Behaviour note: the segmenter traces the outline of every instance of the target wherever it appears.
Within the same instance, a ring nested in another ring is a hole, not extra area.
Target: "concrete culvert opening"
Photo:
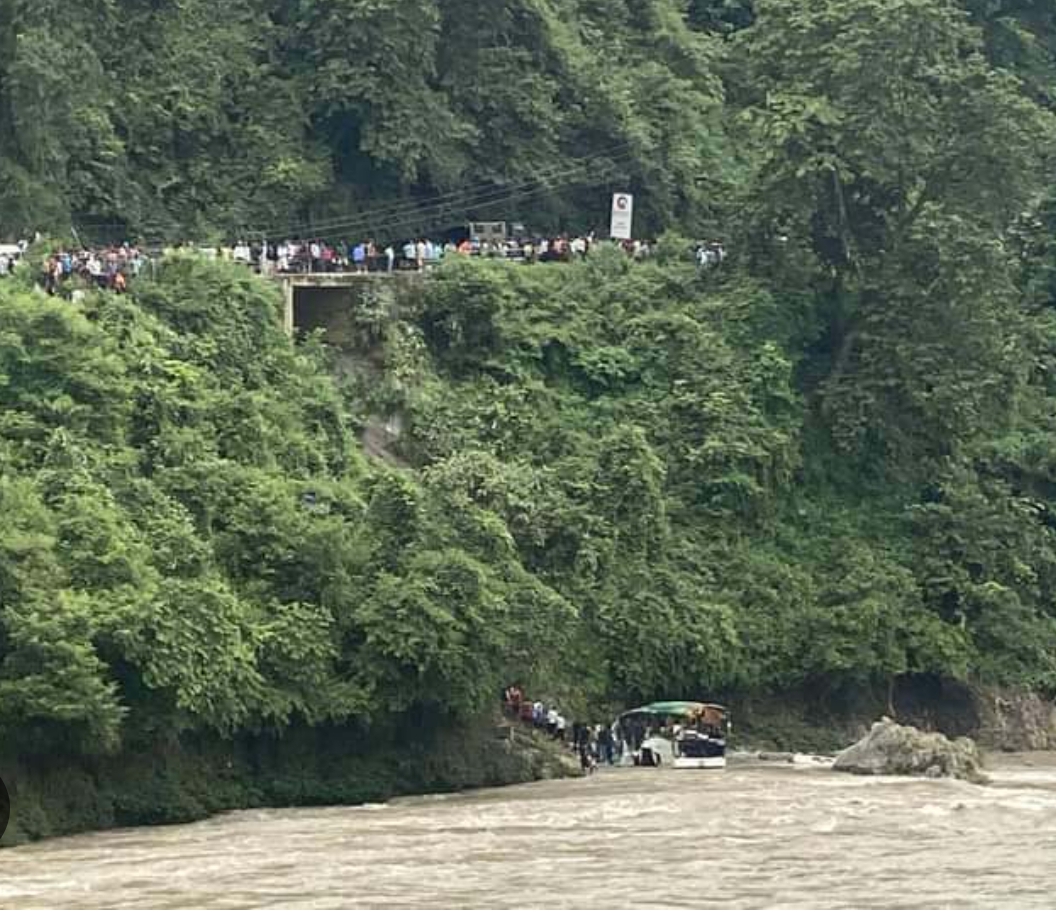
[[[294,286],[292,290],[292,331],[299,336],[323,330],[328,343],[335,346],[350,345],[354,342],[353,314],[357,296],[352,288]],[[286,321],[290,322],[291,316]]]

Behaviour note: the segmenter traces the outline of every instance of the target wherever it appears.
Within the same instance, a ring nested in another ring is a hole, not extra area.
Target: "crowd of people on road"
[[[128,281],[140,274],[147,263],[147,256],[136,246],[125,243],[119,246],[112,246],[102,249],[61,249],[48,256],[44,265],[44,289],[51,295],[56,295],[64,283],[78,277],[91,288],[107,289],[120,293],[126,292]]]
[[[504,692],[503,699],[505,712],[508,718],[543,731],[552,739],[565,745],[578,755],[581,767],[585,773],[594,773],[600,764],[615,766],[622,758],[626,749],[638,749],[645,735],[622,735],[619,725],[590,724],[569,721],[555,704],[527,698],[520,687],[510,686]]]
[[[212,256],[243,263],[262,273],[294,274],[317,273],[391,273],[397,271],[426,271],[450,256],[476,257],[527,263],[566,263],[587,258],[598,243],[594,233],[583,235],[567,235],[487,239],[465,238],[459,241],[436,241],[426,238],[411,238],[398,243],[379,244],[372,239],[350,243],[342,241],[335,244],[322,239],[286,241],[275,244],[265,241],[250,242],[240,241],[228,248],[203,249]],[[727,253],[722,241],[697,242],[693,248],[693,260],[702,271],[718,268],[726,261]],[[635,239],[614,242],[629,257],[636,260],[648,259],[655,251],[656,241]]]
[[[148,255],[136,245],[124,243],[100,248],[78,246],[60,248],[51,252],[39,264],[38,283],[50,295],[57,295],[63,290],[76,284],[82,289],[107,289],[121,293],[126,290],[129,281],[139,275],[150,261]],[[14,274],[20,263],[28,259],[30,244],[23,240],[15,244],[0,245],[0,277]]]
[[[392,273],[398,271],[424,271],[438,265],[444,258],[458,256],[505,260],[526,263],[568,262],[585,259],[596,244],[595,235],[588,235],[481,239],[473,238],[439,241],[424,237],[382,244],[370,238],[353,242],[341,241],[336,243],[322,239],[287,240],[280,242],[238,240],[233,246],[202,250],[208,255],[245,264],[264,274],[347,273]],[[655,244],[641,239],[618,243],[630,258],[643,259],[650,256]]]
[[[395,243],[380,244],[373,240],[333,243],[320,239],[279,242],[240,240],[229,246],[203,246],[187,243],[165,251],[195,251],[202,256],[241,264],[263,275],[425,272],[451,257],[487,258],[528,264],[545,263],[565,263],[586,259],[598,244],[593,233],[587,235],[459,240],[442,242],[418,237]],[[46,257],[40,267],[40,286],[52,296],[69,287],[107,289],[124,293],[130,280],[140,275],[160,251],[147,252],[143,247],[127,243],[97,248],[82,246],[58,249]],[[692,254],[700,271],[715,269],[726,260],[726,251],[721,242],[697,242]],[[0,278],[15,271],[17,265],[27,257],[28,242],[23,241],[15,245],[0,245]],[[616,243],[630,259],[645,260],[655,252],[655,241],[629,240]]]

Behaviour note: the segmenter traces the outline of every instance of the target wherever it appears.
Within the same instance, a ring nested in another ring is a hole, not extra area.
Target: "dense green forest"
[[[0,25],[0,231],[59,230],[105,241],[126,234],[151,240],[198,239],[253,230],[274,236],[323,228],[349,234],[423,231],[454,223],[470,215],[576,224],[603,216],[609,181],[647,190],[643,214],[655,225],[699,216],[709,195],[697,179],[706,174],[719,181],[731,167],[722,132],[722,87],[717,68],[718,45],[688,23],[678,2],[507,0],[486,4],[464,0],[232,0],[220,15],[209,0],[88,0],[77,17],[92,28],[60,30],[67,8],[53,0],[1,0]]]
[[[484,187],[535,225],[591,227],[612,186],[637,192],[644,226],[663,237],[654,260],[637,264],[605,245],[576,265],[446,264],[410,301],[381,289],[355,315],[355,360],[310,337],[294,347],[282,333],[277,292],[239,268],[176,256],[122,297],[102,292],[72,304],[33,291],[31,269],[0,285],[0,706],[4,743],[104,751],[136,737],[205,729],[225,734],[406,715],[464,716],[494,703],[502,684],[516,680],[576,707],[653,697],[885,685],[908,673],[1056,691],[1056,198],[1052,182],[1055,11],[1031,0],[709,0],[513,0],[484,4],[450,0],[235,0],[229,5],[92,0],[77,13],[92,29],[55,29],[65,9],[47,0],[0,0],[0,229],[86,229],[162,239],[348,219],[369,208],[405,205],[399,226],[485,214],[472,195]],[[394,462],[366,458],[357,435],[371,417],[394,415],[405,425]],[[699,274],[686,256],[689,239],[721,230],[732,256],[721,270]]]

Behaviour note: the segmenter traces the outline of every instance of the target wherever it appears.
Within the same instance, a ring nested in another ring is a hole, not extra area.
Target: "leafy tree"
[[[123,297],[94,291],[72,303],[33,289],[41,248],[0,293],[0,734],[15,746],[115,749],[134,736],[196,730],[236,734],[401,715],[435,720],[477,714],[511,681],[582,708],[618,701],[815,687],[877,688],[916,674],[1055,690],[1056,507],[1053,192],[1046,156],[1052,130],[1054,21],[1049,6],[1024,0],[754,0],[750,2],[469,0],[233,0],[220,23],[207,3],[92,0],[80,15],[94,27],[66,35],[55,0],[0,0],[0,234],[43,229],[102,239],[308,234],[392,237],[491,216],[578,231],[597,224],[612,187],[639,194],[639,233],[669,230],[646,263],[599,243],[583,263],[526,267],[453,259],[408,298],[376,293],[354,317],[353,359],[336,359],[321,334],[295,346],[283,332],[277,291],[238,267],[177,253]],[[381,461],[366,456],[358,438],[375,417],[395,417],[403,433]],[[688,260],[694,239],[722,235],[731,249],[722,270],[698,272]]]
[[[744,100],[754,145],[759,149],[752,218],[761,242],[779,232],[789,239],[787,257],[815,259],[816,283],[828,292],[827,320],[832,362],[822,389],[838,435],[872,446],[899,448],[888,414],[911,417],[916,435],[929,428],[933,444],[922,452],[942,454],[975,428],[982,411],[952,418],[943,405],[908,402],[926,388],[909,367],[926,366],[931,380],[952,372],[971,376],[947,389],[998,391],[1007,341],[1000,333],[1015,305],[1008,280],[1009,259],[1000,246],[1009,226],[1031,203],[1040,186],[1041,150],[1052,129],[1050,118],[1024,95],[1016,78],[986,62],[981,35],[955,5],[944,0],[842,0],[810,5],[785,0],[757,3],[755,24],[737,36],[735,52],[753,60]]]

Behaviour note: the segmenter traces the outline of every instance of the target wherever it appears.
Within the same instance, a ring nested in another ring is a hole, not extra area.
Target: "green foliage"
[[[699,0],[510,0],[484,5],[463,0],[234,0],[219,23],[207,3],[90,2],[81,15],[94,28],[60,35],[55,0],[0,0],[0,232],[81,222],[170,239],[301,222],[451,192],[446,205],[392,224],[339,227],[400,234],[464,219],[466,192],[498,194],[539,181],[508,217],[579,229],[595,221],[609,184],[637,191],[643,232],[667,230],[654,259],[641,264],[602,244],[583,263],[526,267],[453,258],[404,300],[379,283],[348,323],[353,359],[332,359],[319,337],[296,347],[283,335],[276,292],[238,268],[177,255],[123,297],[95,293],[69,304],[33,292],[30,271],[0,286],[0,723],[4,741],[110,748],[144,731],[278,732],[301,724],[474,715],[510,680],[575,704],[821,685],[841,690],[919,673],[1056,690],[1056,326],[1056,215],[1050,165],[1056,74],[1053,15],[1021,0]],[[388,467],[365,458],[354,419],[384,417],[401,430]],[[694,270],[687,239],[717,232],[730,240],[730,258],[719,271]],[[591,155],[590,174],[563,184],[553,175]]]
[[[775,231],[790,239],[778,255],[810,265],[816,287],[826,290],[824,311],[831,365],[820,388],[829,422],[845,447],[928,460],[956,451],[964,438],[996,422],[1012,387],[1009,353],[1017,346],[1009,316],[1017,298],[1009,278],[1015,266],[1003,239],[1011,224],[1035,203],[1043,178],[1044,152],[1053,135],[1053,117],[1027,97],[1018,78],[987,61],[983,36],[955,4],[941,0],[833,0],[818,4],[768,0],[756,4],[757,22],[736,36],[736,49],[753,61],[741,84],[745,139],[756,150],[756,178],[747,194],[749,233],[759,248],[772,253]]]
[[[67,12],[54,0],[2,0],[0,18],[0,235],[44,229],[107,241],[130,235],[155,240],[202,239],[266,229],[276,236],[340,215],[342,233],[417,232],[473,217],[527,218],[554,227],[597,208],[613,181],[645,193],[639,215],[658,230],[671,220],[699,218],[708,205],[695,180],[699,174],[723,172],[719,85],[713,74],[713,41],[684,22],[680,0],[654,0],[632,6],[620,0],[507,0],[487,6],[465,0],[233,0],[219,23],[210,3],[93,0],[79,10],[90,26],[67,36],[51,26]],[[401,206],[401,219],[351,218],[347,214]],[[423,206],[440,194],[448,206]],[[510,205],[529,210],[510,217]]]
[[[735,274],[718,286],[673,263],[634,266],[603,251],[584,264],[551,272],[459,263],[443,271],[390,337],[425,341],[412,359],[414,383],[394,406],[409,430],[400,446],[453,505],[495,515],[504,527],[490,555],[507,555],[506,533],[523,564],[580,610],[571,645],[575,682],[628,701],[654,695],[790,687],[810,683],[864,685],[916,673],[1049,687],[1055,669],[1051,655],[1050,500],[1056,496],[1047,457],[1049,434],[1012,432],[1051,422],[1048,360],[1029,373],[1017,353],[1052,349],[1036,320],[1006,311],[1016,293],[989,246],[954,252],[934,210],[907,237],[904,261],[889,270],[884,304],[860,318],[871,345],[888,336],[888,362],[845,372],[820,401],[802,382],[834,367],[810,322],[781,314],[774,294]],[[926,280],[961,325],[955,335],[928,310],[908,308],[927,276],[923,265],[944,245],[960,267]],[[887,416],[884,447],[847,453],[846,442],[869,431],[882,411]],[[945,492],[950,474],[966,481],[969,502],[919,502],[919,493]],[[994,552],[976,561],[965,556],[961,542]],[[974,483],[967,469],[984,459],[990,469]],[[425,614],[420,586],[404,597]],[[862,418],[862,433],[846,426],[851,415]],[[363,410],[371,409],[371,392],[363,388]],[[455,543],[483,543],[461,533]]]
[[[132,297],[96,296],[74,305],[6,284],[0,287],[0,404],[3,408],[0,555],[0,727],[13,746],[31,734],[40,749],[70,736],[91,751],[117,746],[126,728],[167,732],[206,728],[225,733],[368,717],[427,706],[455,716],[471,714],[493,698],[504,680],[555,667],[575,612],[562,598],[525,572],[502,520],[411,476],[368,467],[354,442],[345,406],[316,350],[296,350],[282,332],[276,291],[237,268],[178,257],[165,263],[156,282],[142,282]]]

